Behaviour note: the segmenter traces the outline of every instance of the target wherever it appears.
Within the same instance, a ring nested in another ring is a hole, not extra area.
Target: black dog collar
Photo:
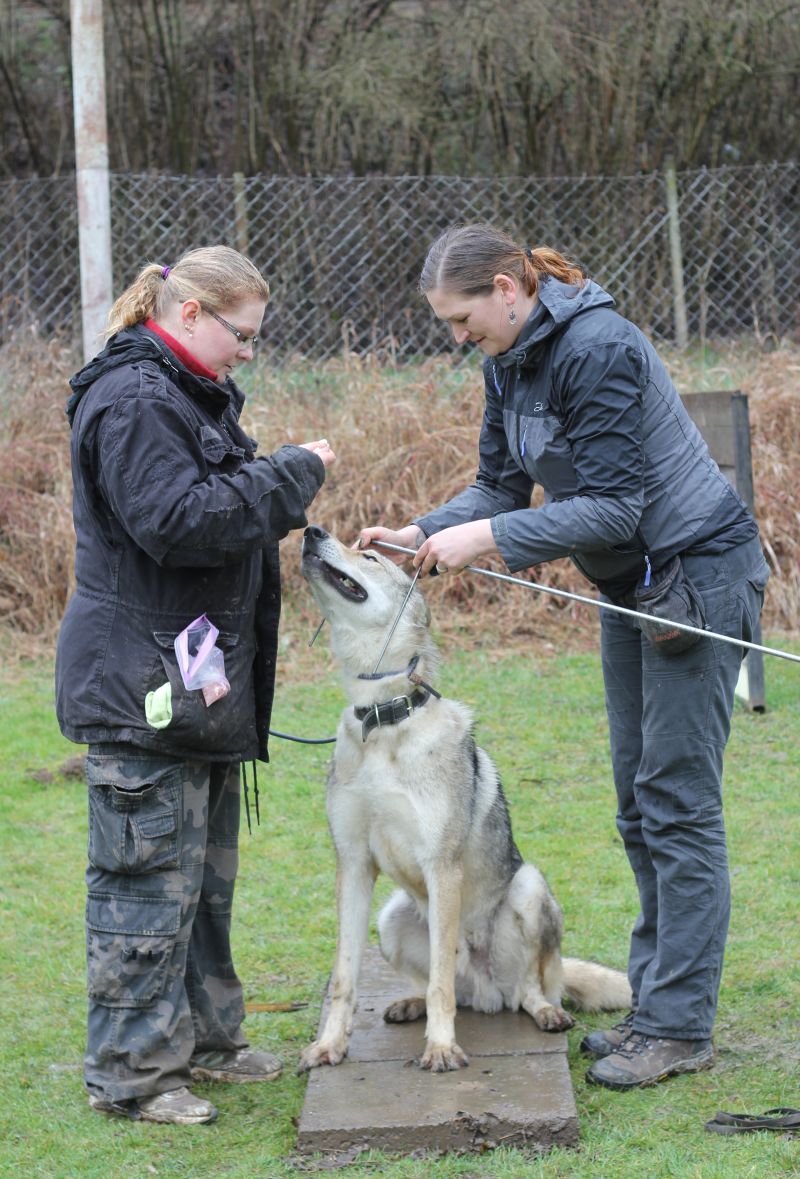
[[[355,717],[362,721],[362,740],[366,741],[368,734],[373,728],[396,724],[410,717],[413,710],[422,706],[429,700],[432,694],[439,695],[426,689],[418,688],[409,695],[399,695],[388,701],[377,704],[370,707],[354,707]]]

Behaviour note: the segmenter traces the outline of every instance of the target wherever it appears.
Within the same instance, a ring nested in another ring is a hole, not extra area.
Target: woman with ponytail
[[[768,575],[754,518],[710,456],[654,347],[637,327],[614,311],[614,300],[577,265],[552,248],[526,248],[492,225],[476,224],[450,228],[429,248],[419,288],[459,345],[471,344],[482,350],[485,400],[477,479],[471,487],[399,530],[370,526],[359,533],[362,547],[379,538],[417,551],[413,563],[424,573],[454,574],[489,553],[500,553],[511,573],[567,555],[610,602],[638,610],[656,597],[670,620],[689,603],[709,630],[750,641],[757,625]],[[600,611],[602,661],[617,801],[617,823],[636,881],[641,909],[631,936],[628,969],[634,1008],[619,1025],[584,1037],[580,1048],[595,1058],[586,1079],[622,1091],[713,1065],[712,1037],[730,908],[730,890],[722,800],[722,755],[728,736],[742,649],[644,622],[607,610]],[[535,482],[545,490],[544,505],[530,506]]]
[[[261,1082],[279,1075],[278,1057],[251,1049],[242,1030],[244,998],[231,958],[230,932],[244,763],[251,760],[257,812],[256,758],[266,762],[280,609],[279,540],[307,524],[306,513],[335,457],[326,440],[283,447],[263,457],[238,422],[244,399],[232,376],[238,365],[252,359],[270,291],[253,262],[226,246],[190,250],[173,265],[147,265],[111,308],[105,349],[72,378],[69,403],[76,538],[76,585],[61,626],[56,659],[57,714],[64,736],[88,746],[89,838],[87,889],[88,1044],[83,1071],[91,1107],[100,1112],[177,1125],[207,1123],[217,1116],[213,1103],[190,1092],[191,1081]]]

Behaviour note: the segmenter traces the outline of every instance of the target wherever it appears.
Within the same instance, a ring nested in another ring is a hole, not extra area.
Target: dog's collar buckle
[[[405,715],[397,717],[399,719],[407,719],[411,714],[413,707],[410,697],[407,695],[398,695],[389,702],[394,714],[405,707]]]
[[[430,697],[430,693],[423,689],[417,689],[409,695],[399,695],[388,701],[376,704],[368,708],[354,708],[355,715],[362,723],[362,740],[366,741],[368,734],[372,729],[395,724],[410,717],[414,709],[423,706]]]

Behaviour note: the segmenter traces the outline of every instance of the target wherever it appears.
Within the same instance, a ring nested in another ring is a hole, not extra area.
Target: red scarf
[[[144,323],[145,327],[160,337],[175,355],[193,374],[210,379],[216,382],[218,378],[218,374],[203,364],[174,337],[165,330],[150,317]]]

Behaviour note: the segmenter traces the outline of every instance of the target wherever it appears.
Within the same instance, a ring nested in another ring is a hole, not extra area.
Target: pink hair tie
[[[170,266],[165,266],[162,268],[161,275],[162,279],[166,280],[171,270]]]

